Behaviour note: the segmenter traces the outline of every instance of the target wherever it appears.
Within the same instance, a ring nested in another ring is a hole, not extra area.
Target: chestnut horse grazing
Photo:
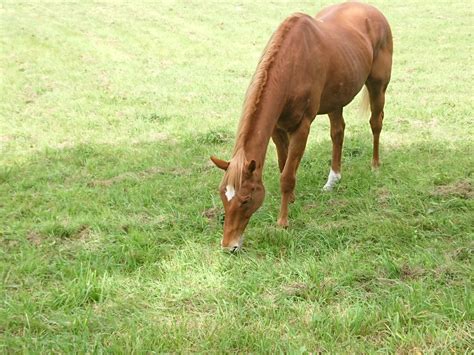
[[[242,245],[244,231],[252,215],[263,203],[265,192],[262,180],[262,172],[268,144],[271,136],[277,149],[282,197],[278,225],[288,227],[288,204],[295,200],[296,173],[305,148],[311,124],[317,114],[328,114],[331,127],[330,133],[332,141],[332,163],[325,190],[330,190],[341,177],[341,156],[345,125],[343,117],[343,107],[350,103],[365,84],[369,95],[371,113],[370,124],[373,135],[373,168],[379,167],[379,140],[384,114],[384,96],[390,79],[393,47],[390,27],[382,13],[372,6],[359,3],[344,3],[323,9],[315,18],[299,13],[290,16],[279,26],[267,45],[247,92],[232,158],[229,162],[211,157],[216,166],[226,171],[220,187],[220,194],[225,210],[224,234],[221,247],[231,251],[237,251]]]

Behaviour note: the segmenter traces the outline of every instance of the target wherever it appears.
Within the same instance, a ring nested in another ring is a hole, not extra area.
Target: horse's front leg
[[[307,140],[309,134],[311,121],[305,117],[301,122],[296,130],[289,134],[289,143],[287,159],[280,177],[280,183],[282,196],[281,199],[281,208],[278,220],[278,225],[285,228],[288,227],[288,204],[294,200],[294,191],[296,183],[296,173],[305,149]]]
[[[328,114],[330,121],[330,125],[331,129],[330,133],[333,145],[332,150],[332,156],[331,169],[326,183],[322,189],[326,191],[331,191],[336,184],[341,178],[341,161],[342,151],[344,136],[345,124],[342,113],[343,113],[343,109],[341,107],[339,110],[332,112]]]

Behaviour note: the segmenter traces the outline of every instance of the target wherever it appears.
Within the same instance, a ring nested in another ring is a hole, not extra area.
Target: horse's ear
[[[256,162],[255,160],[252,160],[248,163],[247,168],[247,169],[250,174],[254,172],[256,168]]]
[[[219,168],[223,170],[227,170],[228,167],[230,163],[223,160],[219,159],[214,156],[211,156],[210,158],[213,163]]]

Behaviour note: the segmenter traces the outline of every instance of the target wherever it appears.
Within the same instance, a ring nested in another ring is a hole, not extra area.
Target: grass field
[[[265,169],[266,201],[247,228],[243,252],[233,256],[220,251],[223,213],[217,190],[222,174],[208,162],[210,154],[229,159],[244,94],[268,37],[284,18],[297,10],[313,14],[330,1],[292,2],[161,2],[156,4],[3,2],[0,6],[0,269],[1,273],[0,352],[204,352],[331,352],[466,353],[473,350],[473,310],[472,279],[474,209],[473,110],[473,7],[462,1],[374,1],[390,21],[394,35],[394,69],[387,96],[381,155],[383,165],[378,173],[371,173],[371,134],[367,117],[359,117],[357,99],[345,112],[347,126],[343,162],[343,179],[332,194],[320,192],[328,173],[331,147],[327,116],[316,118],[298,177],[297,202],[291,206],[289,230],[275,228],[280,199],[275,148],[271,144]]]

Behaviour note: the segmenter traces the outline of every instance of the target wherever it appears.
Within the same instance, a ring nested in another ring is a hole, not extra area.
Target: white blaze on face
[[[228,185],[226,186],[225,195],[228,201],[231,201],[232,199],[235,195],[235,191],[234,186],[230,185]]]
[[[341,175],[342,174],[334,172],[331,168],[329,175],[328,174],[328,179],[326,183],[323,188],[323,190],[328,191],[332,190],[332,189],[335,185],[341,178]]]

